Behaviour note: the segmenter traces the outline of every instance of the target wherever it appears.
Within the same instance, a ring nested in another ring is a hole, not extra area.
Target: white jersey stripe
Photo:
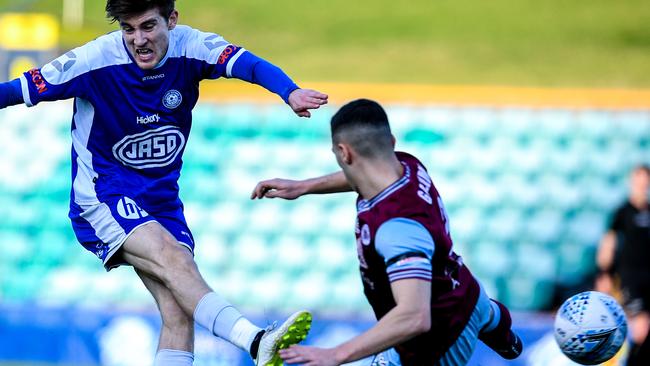
[[[77,154],[77,171],[73,182],[74,202],[83,207],[91,205],[95,205],[99,203],[95,190],[93,179],[99,175],[93,170],[92,158],[92,154],[87,147],[95,113],[94,108],[90,102],[80,98],[75,98],[76,112],[74,116],[75,129],[72,132],[72,138],[73,148]]]
[[[31,101],[30,95],[29,93],[28,82],[26,78],[23,73],[20,78],[22,93],[23,95],[23,99],[25,103],[28,107],[32,107],[33,103]]]
[[[237,60],[246,50],[243,48],[241,48],[230,60],[227,65],[226,72],[226,77],[231,79],[232,75],[232,69],[234,65]]]
[[[104,243],[111,243],[112,247],[109,249],[109,253],[117,247],[122,245],[127,236],[124,230],[113,217],[109,207],[104,202],[90,207],[80,214],[80,216],[89,222],[96,232],[96,236]]]

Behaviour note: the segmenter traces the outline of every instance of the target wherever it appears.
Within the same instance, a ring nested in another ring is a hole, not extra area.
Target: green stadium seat
[[[464,207],[453,214],[449,219],[451,233],[456,243],[472,244],[481,239],[485,230],[486,221],[479,211],[479,210],[468,207]]]
[[[33,250],[34,246],[29,236],[19,231],[14,227],[12,231],[7,229],[0,231],[0,250],[2,261],[6,261],[8,263],[24,263],[29,261],[31,257],[35,254]]]
[[[243,233],[234,240],[232,249],[233,257],[239,265],[252,271],[258,271],[272,265],[274,261],[274,251],[270,247],[268,239],[261,235],[249,233]],[[293,264],[295,259],[293,256],[289,256],[290,258],[288,261]],[[297,250],[293,245],[290,249]],[[283,255],[280,253],[275,253],[276,254]]]
[[[492,124],[493,131],[498,131],[499,136],[504,136],[508,139],[515,141],[536,137],[537,128],[531,128],[531,121],[534,121],[535,112],[526,108],[509,108],[505,109],[495,110],[494,115],[494,120]],[[497,138],[499,137],[490,134],[491,139]]]
[[[505,287],[502,291],[505,296],[502,297],[508,307],[513,310],[525,310],[529,311],[539,309],[545,309],[550,306],[553,298],[553,289],[552,282],[548,281],[541,281],[536,278],[532,278],[518,275],[516,276],[511,276],[504,280]]]
[[[317,268],[325,273],[332,274],[345,271],[346,268],[357,266],[357,258],[356,249],[354,245],[354,240],[346,238],[328,235],[324,234],[315,239],[315,255]]]
[[[467,194],[465,198],[466,202],[479,210],[488,211],[499,206],[503,200],[504,192],[500,187],[496,186],[492,181],[481,175],[466,174],[462,176],[461,180],[467,189]]]
[[[305,270],[313,265],[314,256],[313,251],[313,246],[308,244],[305,237],[294,234],[288,234],[284,235],[279,235],[276,240],[272,257],[267,257],[267,261],[269,259],[280,269],[289,273],[297,273]]]
[[[251,284],[259,277],[261,272],[252,272],[237,266],[237,267],[225,272],[219,276],[211,275],[206,276],[206,280],[211,284],[216,292],[223,295],[223,297],[233,304],[241,304],[241,306],[247,306],[254,295]]]
[[[558,142],[571,136],[572,132],[574,128],[573,119],[575,115],[574,111],[566,109],[548,109],[538,111],[532,116],[531,127],[530,125],[531,131],[535,131],[536,136],[543,136],[554,140]]]
[[[486,218],[486,233],[493,241],[501,243],[507,243],[516,241],[523,236],[524,226],[525,222],[521,210],[509,208],[497,210],[487,217]]]
[[[97,284],[94,277],[84,270],[70,266],[51,268],[46,277],[43,278],[43,285],[40,291],[34,294],[40,303],[48,305],[54,305],[58,306],[63,305],[74,304],[80,301],[86,296],[88,291]]]
[[[455,121],[454,127],[458,130],[458,134],[476,140],[482,140],[486,139],[488,135],[492,135],[495,122],[495,117],[494,110],[489,108],[475,107],[467,107],[455,109],[452,117]]]
[[[612,137],[612,131],[614,127],[614,121],[612,117],[612,112],[600,110],[601,111],[591,110],[584,110],[576,114],[573,123],[578,135],[591,141],[598,141],[607,140]]]
[[[582,211],[571,219],[568,228],[567,236],[569,239],[582,244],[588,247],[597,245],[602,235],[606,231],[605,224],[608,215],[602,212]]]
[[[621,111],[613,115],[615,126],[612,131],[622,137],[630,141],[634,141],[639,142],[643,140],[647,141],[650,137],[650,116],[648,111]]]
[[[316,232],[321,228],[322,228],[327,215],[315,201],[313,196],[305,199],[296,201],[291,205],[291,213],[287,214],[287,227],[293,232],[304,234]]]
[[[543,244],[522,240],[522,242],[513,245],[516,258],[516,273],[541,281],[552,281],[556,278],[557,272],[555,255],[556,253],[548,249]]]
[[[565,218],[558,210],[552,209],[543,209],[526,218],[527,225],[525,240],[531,240],[531,238],[542,244],[552,242],[561,239]]]
[[[466,156],[453,148],[458,146],[456,145],[450,146],[450,144],[446,144],[441,146],[442,145],[435,146],[429,149],[430,153],[422,157],[422,160],[431,162],[427,167],[430,172],[435,172],[435,175],[448,176],[454,176],[466,170]],[[397,146],[399,149],[399,142]]]
[[[208,231],[204,231],[200,233],[194,233],[195,241],[195,259],[200,269],[211,272],[218,272],[223,269],[230,266],[235,258],[234,253],[236,248],[234,244],[227,241],[228,236]]]
[[[257,272],[257,278],[248,285],[251,296],[247,301],[248,305],[254,307],[255,311],[265,313],[274,309],[294,309],[299,306],[294,303],[294,301],[299,301],[300,297],[300,293],[293,295],[291,286],[295,281],[286,275],[284,271],[280,270],[266,272]],[[315,308],[313,306],[308,308]]]
[[[255,232],[264,233],[269,235],[284,232],[293,228],[296,223],[291,220],[288,214],[292,210],[291,205],[286,202],[269,200],[257,200],[248,206],[248,217],[247,219],[250,230]]]
[[[215,205],[210,211],[205,213],[207,216],[206,220],[212,227],[213,231],[221,233],[230,233],[237,232],[246,224],[244,211],[241,203],[233,201],[222,201]]]
[[[586,246],[580,243],[569,241],[558,242],[555,248],[557,254],[556,258],[558,262],[558,280],[564,285],[569,286],[578,284],[596,269],[595,254],[595,247]]]
[[[302,308],[313,309],[319,306],[325,301],[329,294],[331,284],[328,278],[327,273],[311,271],[307,273],[293,278],[292,277],[291,281],[279,284],[281,286],[290,286],[289,294],[286,296],[287,306],[293,306],[296,308]]]
[[[356,211],[354,201],[352,194],[345,194],[347,199],[336,205],[326,212],[328,217],[324,218],[325,222],[324,228],[327,228],[328,233],[346,236],[350,236],[352,241],[354,238],[354,226],[356,215]]]
[[[327,305],[326,309],[343,309],[346,313],[355,312],[362,312],[368,308],[367,302],[363,295],[363,289],[360,274],[356,268],[350,268],[349,270],[331,279],[327,286],[330,286],[331,290],[327,299]]]
[[[480,278],[485,277],[490,278],[494,278],[509,271],[514,266],[513,258],[510,247],[507,243],[502,243],[486,241],[478,241],[471,244],[471,250],[465,250],[463,256],[467,262],[470,269],[478,274]]]

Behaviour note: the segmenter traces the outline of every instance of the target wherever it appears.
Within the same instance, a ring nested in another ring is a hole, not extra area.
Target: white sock
[[[189,352],[176,350],[166,349],[161,349],[156,354],[154,362],[154,366],[192,366],[194,358],[193,354]]]
[[[230,334],[230,341],[234,344],[247,351],[250,351],[251,344],[256,336],[262,329],[261,329],[253,324],[247,319],[241,316],[234,325]]]
[[[236,309],[224,299],[214,292],[210,292],[203,297],[199,302],[194,312],[194,318],[196,323],[204,327],[210,331],[215,335],[228,341],[248,352],[255,335],[262,329],[255,326],[251,323]]]

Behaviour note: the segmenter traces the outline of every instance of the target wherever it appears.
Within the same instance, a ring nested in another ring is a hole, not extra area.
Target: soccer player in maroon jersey
[[[276,179],[259,182],[251,197],[293,199],[306,194],[343,192],[353,190],[358,192],[356,234],[359,261],[365,294],[379,322],[366,332],[334,348],[294,346],[280,352],[285,362],[309,365],[339,365],[375,354],[373,365],[463,365],[468,363],[478,338],[506,359],[514,359],[522,353],[522,341],[511,329],[511,319],[508,309],[497,301],[490,299],[459,256],[453,252],[448,219],[440,196],[422,163],[412,155],[394,151],[395,140],[391,132],[386,113],[378,103],[363,99],[346,104],[331,119],[333,152],[342,171],[321,177],[299,181]]]

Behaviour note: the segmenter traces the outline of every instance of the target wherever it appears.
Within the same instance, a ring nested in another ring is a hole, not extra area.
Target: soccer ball
[[[624,312],[620,305],[611,296],[595,291],[586,291],[573,296],[565,301],[557,312],[554,325],[555,331],[555,338],[562,352],[573,361],[585,365],[596,365],[608,360],[616,354],[626,340],[627,330],[627,324]]]

